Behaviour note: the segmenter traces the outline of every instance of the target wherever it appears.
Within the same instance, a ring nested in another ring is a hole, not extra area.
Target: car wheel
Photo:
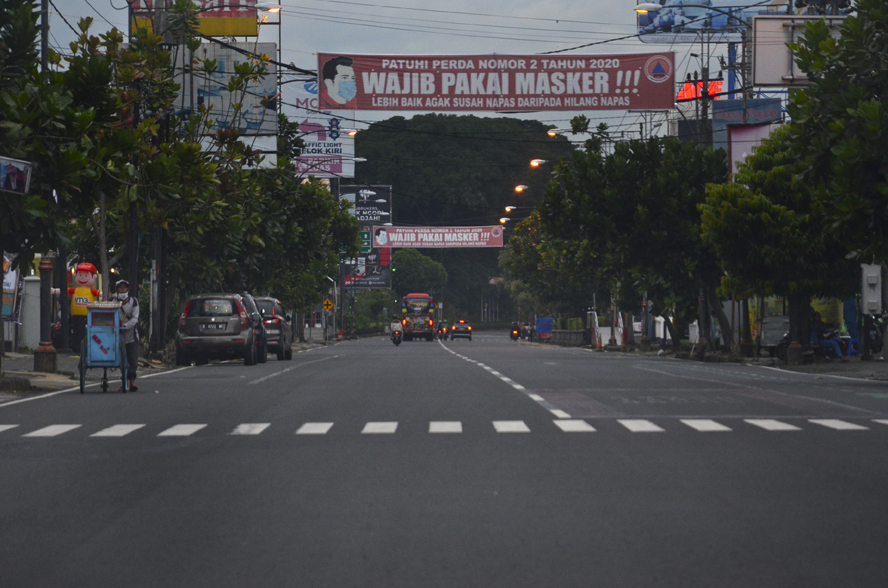
[[[188,356],[183,353],[177,351],[175,358],[175,366],[191,366],[191,360]]]
[[[257,361],[257,352],[255,344],[251,343],[246,350],[244,356],[244,364],[248,366],[256,365]]]
[[[287,348],[285,352],[285,359],[288,360],[292,360],[293,358],[292,341],[291,344],[287,346]]]
[[[286,352],[283,346],[276,350],[276,357],[278,361],[282,361],[285,360],[286,356]]]
[[[209,363],[209,359],[205,357],[200,357],[195,359],[195,364],[199,366],[202,365],[206,365]]]

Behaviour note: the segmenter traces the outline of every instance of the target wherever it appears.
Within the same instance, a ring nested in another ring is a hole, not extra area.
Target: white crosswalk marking
[[[594,432],[597,430],[594,428],[585,421],[580,419],[566,420],[554,420],[555,425],[565,432]]]
[[[323,435],[327,433],[333,425],[335,423],[329,422],[310,422],[302,425],[296,432],[296,434],[303,435]]]
[[[572,416],[571,415],[565,411],[558,409],[553,409],[549,411],[556,417],[560,419],[568,419]]]
[[[99,431],[91,435],[91,437],[122,437],[145,426],[144,424],[132,424],[128,425],[115,425]]]
[[[618,422],[630,431],[634,433],[655,432],[663,432],[665,430],[650,421],[639,419],[618,419]]]
[[[493,421],[493,426],[498,433],[524,433],[531,431],[523,421]]]
[[[367,422],[361,434],[391,434],[395,433],[398,425],[398,422]]]
[[[206,424],[178,424],[158,434],[157,437],[176,436],[189,436],[206,427]]]
[[[770,431],[801,431],[802,429],[796,426],[780,421],[772,419],[745,419],[745,422],[760,428]]]
[[[888,419],[874,419],[873,422],[888,425]]]
[[[270,426],[270,423],[253,423],[251,424],[239,424],[229,435],[259,435]]]
[[[681,422],[698,431],[703,432],[727,432],[732,430],[732,429],[715,421],[708,419],[681,419]]]
[[[429,433],[462,433],[463,431],[461,421],[431,421],[429,424]]]
[[[15,428],[19,426],[20,425],[11,424],[13,425],[0,425],[0,432],[1,432]]]
[[[24,437],[52,437],[63,434],[82,426],[78,424],[68,424],[66,425],[51,425],[24,435]]]
[[[836,419],[809,419],[809,422],[837,430],[868,430],[868,427]]]

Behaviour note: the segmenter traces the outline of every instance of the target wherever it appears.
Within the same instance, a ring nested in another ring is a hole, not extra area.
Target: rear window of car
[[[273,302],[266,300],[256,300],[257,305],[260,313],[264,316],[271,316],[273,313]]]
[[[233,299],[213,299],[202,299],[194,300],[189,309],[189,316],[228,316],[237,314]]]

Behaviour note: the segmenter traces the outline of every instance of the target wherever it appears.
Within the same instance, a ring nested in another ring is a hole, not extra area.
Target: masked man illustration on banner
[[[327,61],[324,65],[321,72],[328,99],[343,107],[355,107],[347,104],[355,99],[357,93],[356,76],[353,67],[353,60],[346,56],[339,56]]]

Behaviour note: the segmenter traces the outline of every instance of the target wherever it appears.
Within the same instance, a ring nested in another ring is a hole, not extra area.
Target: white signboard
[[[296,105],[295,113],[290,110],[287,114],[291,121],[298,122],[300,134],[305,144],[302,154],[296,161],[299,173],[324,178],[354,178],[355,140],[347,132],[353,128],[353,121],[343,117],[341,111],[336,115],[319,110],[317,80],[289,84],[295,88],[287,88],[285,92],[287,103]]]
[[[846,17],[842,16],[801,16],[785,15],[783,16],[762,16],[753,18],[753,85],[767,87],[783,87],[804,85],[808,83],[807,75],[798,69],[788,44],[797,43],[808,22],[815,20],[826,19],[832,37],[838,39],[841,26]]]
[[[176,100],[175,108],[180,113],[195,112],[202,104],[211,109],[209,117],[216,122],[210,133],[215,133],[218,129],[236,128],[244,135],[277,135],[277,74],[274,63],[266,62],[267,73],[263,78],[248,84],[245,90],[233,93],[228,91],[228,85],[237,64],[251,61],[250,54],[267,55],[273,59],[277,54],[276,43],[230,43],[235,49],[205,42],[194,54],[194,58],[217,60],[217,69],[209,75],[199,71],[183,73],[186,69],[183,65],[185,49],[173,53],[174,67],[176,72],[175,81],[181,85],[180,95]],[[242,111],[236,117],[232,106],[236,103],[243,103]]]

